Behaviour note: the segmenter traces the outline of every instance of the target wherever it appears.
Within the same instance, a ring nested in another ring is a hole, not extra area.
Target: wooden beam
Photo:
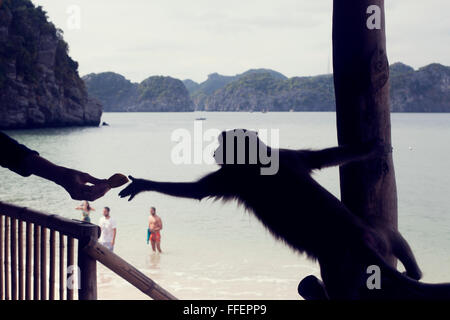
[[[339,145],[354,144],[376,140],[387,145],[391,145],[391,134],[389,92],[389,67],[386,50],[384,0],[339,1],[335,0],[333,8],[333,59],[338,139]],[[340,168],[341,201],[355,214],[370,222],[375,222],[380,225],[397,228],[397,197],[392,152],[387,152],[384,157],[368,161],[348,165]],[[385,257],[390,264],[395,265],[395,259],[391,256]]]
[[[104,246],[95,241],[92,241],[86,245],[85,245],[83,249],[87,255],[98,261],[104,265],[131,284],[153,299],[158,300],[174,300],[178,299],[165,290],[144,274],[108,249]]]

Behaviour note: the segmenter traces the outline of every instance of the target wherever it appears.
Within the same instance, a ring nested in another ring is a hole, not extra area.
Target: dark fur
[[[195,182],[183,183],[158,182],[131,178],[133,183],[119,193],[121,197],[131,196],[129,200],[142,191],[158,191],[173,196],[191,198],[200,200],[206,197],[220,198],[226,200],[235,199],[245,205],[271,232],[277,238],[284,241],[297,251],[306,253],[310,258],[318,259],[321,269],[321,273],[328,297],[334,299],[364,299],[381,298],[385,299],[430,298],[450,298],[450,285],[430,285],[422,284],[409,278],[420,279],[421,272],[407,243],[397,231],[380,229],[376,230],[352,213],[335,197],[314,180],[310,175],[313,170],[329,166],[334,166],[382,155],[384,148],[373,144],[368,144],[352,147],[348,146],[325,149],[320,151],[279,149],[279,171],[274,175],[260,175],[261,164],[224,164],[219,169]],[[379,265],[382,272],[382,290],[369,290],[366,286],[367,275],[366,270],[369,265]],[[410,278],[401,274],[386,264],[381,256],[392,252],[404,265]],[[223,132],[220,138],[221,144],[217,151],[225,152],[224,143],[229,132]],[[266,146],[257,138],[259,146]]]

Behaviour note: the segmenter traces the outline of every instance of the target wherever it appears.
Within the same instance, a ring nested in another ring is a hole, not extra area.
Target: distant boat
[[[194,119],[198,121],[203,121],[207,119],[203,117],[199,117],[199,118]]]

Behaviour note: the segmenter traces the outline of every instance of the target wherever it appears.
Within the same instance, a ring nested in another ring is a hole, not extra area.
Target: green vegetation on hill
[[[332,75],[323,75],[308,77],[294,77],[289,79],[278,76],[273,72],[267,72],[261,69],[256,72],[250,71],[236,77],[231,81],[209,94],[204,93],[202,100],[196,100],[195,95],[198,89],[192,93],[196,108],[201,110],[218,111],[268,110],[277,111],[335,111],[335,103],[333,79]],[[401,63],[395,63],[390,67],[391,109],[395,112],[450,112],[450,68],[439,64],[431,64],[416,71],[411,67]]]
[[[450,112],[450,67],[444,66],[440,64],[434,63],[421,68],[415,71],[411,68],[401,64],[394,64],[391,68],[390,88],[391,104],[392,110],[396,112]]]
[[[204,110],[217,111],[263,111],[267,110],[278,111],[303,111],[306,107],[310,111],[321,111],[328,110],[334,106],[332,80],[331,76],[303,77],[295,77],[290,79],[277,77],[273,73],[265,72],[259,72],[257,73],[248,73],[215,92],[205,100]]]
[[[98,74],[89,74],[83,77],[83,79],[90,94],[100,100],[104,106],[104,111],[122,112],[126,111],[145,112],[184,111],[193,111],[194,107],[193,103],[186,88],[180,80],[169,77],[157,76],[150,77],[140,83],[133,83],[122,76],[112,72],[107,72]]]
[[[251,69],[243,73],[232,76],[227,76],[221,75],[217,73],[213,73],[208,76],[207,80],[199,84],[194,82],[189,79],[183,81],[190,94],[195,105],[197,109],[205,109],[205,105],[208,97],[218,90],[221,89],[230,83],[234,81],[238,80],[243,77],[252,76],[256,76],[259,74],[269,74],[275,78],[281,80],[288,79],[280,73],[273,70],[267,69]]]

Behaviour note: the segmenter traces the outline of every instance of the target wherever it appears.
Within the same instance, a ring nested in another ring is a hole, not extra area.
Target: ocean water
[[[318,275],[318,266],[274,239],[252,215],[233,203],[179,199],[155,193],[140,194],[131,203],[117,197],[119,189],[113,189],[106,196],[90,204],[96,209],[92,216],[93,222],[97,222],[105,205],[111,207],[111,214],[118,224],[118,231],[115,252],[181,299],[299,299],[296,288],[302,277],[311,274]],[[194,137],[195,118],[206,117],[200,124],[204,131],[213,128],[221,130],[233,128],[278,129],[280,146],[291,148],[320,148],[336,145],[335,113],[105,113],[103,119],[111,126],[96,128],[47,129],[24,131],[8,131],[7,133],[55,163],[85,171],[104,179],[117,172],[155,180],[178,181],[191,181],[215,169],[216,165],[200,164],[174,164],[170,154],[177,143],[170,136],[178,129],[184,129]],[[399,205],[399,228],[412,247],[428,282],[450,281],[450,130],[450,114],[392,114],[392,130]],[[79,212],[73,209],[80,203],[70,199],[63,189],[38,177],[23,178],[0,168],[0,200],[71,218],[79,218]],[[144,295],[104,267],[99,266],[99,299],[143,299]],[[163,221],[162,242],[163,254],[153,254],[146,242],[147,222],[150,206],[155,206]],[[330,168],[315,174],[315,178],[334,194],[339,196],[337,168]]]

